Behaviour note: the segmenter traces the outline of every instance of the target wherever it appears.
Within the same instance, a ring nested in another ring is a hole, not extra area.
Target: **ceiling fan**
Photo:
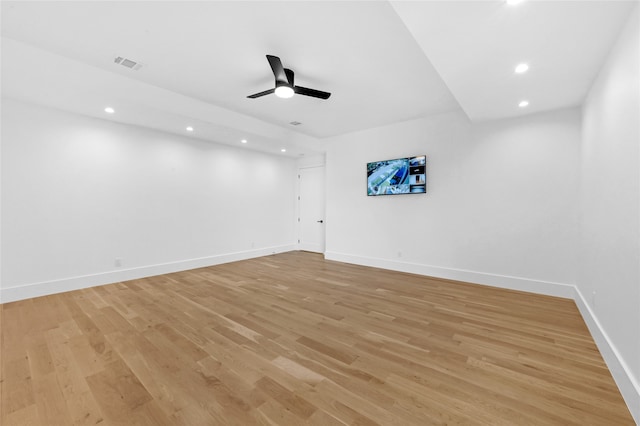
[[[294,72],[290,69],[284,68],[280,59],[281,58],[271,55],[266,55],[268,61],[272,69],[275,79],[275,88],[247,96],[247,97],[252,99],[274,93],[279,97],[284,98],[289,98],[296,94],[314,97],[322,99],[327,99],[330,97],[331,93],[294,85]]]

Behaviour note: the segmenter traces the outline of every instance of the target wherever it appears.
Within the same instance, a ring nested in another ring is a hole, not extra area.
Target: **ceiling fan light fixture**
[[[292,87],[286,85],[282,85],[275,88],[275,95],[281,98],[290,98],[294,95],[294,91]]]
[[[267,90],[247,96],[251,99],[259,98],[266,95],[273,94],[281,98],[290,98],[295,94],[317,98],[325,100],[331,96],[331,93],[318,90],[295,85],[295,74],[293,70],[284,67],[279,57],[271,55],[265,55],[272,70],[275,80],[275,88]]]

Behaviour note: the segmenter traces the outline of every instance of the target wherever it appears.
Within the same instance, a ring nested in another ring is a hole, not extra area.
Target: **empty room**
[[[637,1],[445,0],[439,1],[1,1],[0,204],[0,425],[633,425],[640,424],[640,6]]]

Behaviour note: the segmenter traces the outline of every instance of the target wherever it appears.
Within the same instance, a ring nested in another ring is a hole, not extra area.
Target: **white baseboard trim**
[[[102,285],[192,269],[260,257],[272,254],[296,250],[296,244],[290,244],[239,252],[229,253],[205,257],[127,269],[120,269],[96,274],[66,278],[62,279],[28,284],[4,288],[0,289],[0,303],[5,303],[70,291]]]
[[[385,259],[365,257],[333,252],[325,252],[325,259],[379,268],[453,280],[509,289],[572,299],[574,295],[574,286],[566,284],[502,275],[458,269],[449,268],[406,262]]]
[[[523,278],[457,269],[453,269],[384,259],[365,257],[327,251],[324,259],[354,264],[441,278],[467,282],[558,297],[568,298],[574,300],[628,407],[636,423],[640,425],[640,385],[634,378],[629,368],[609,338],[581,293],[575,285],[534,280]]]
[[[574,300],[586,324],[618,387],[636,423],[640,425],[640,383],[634,379],[630,369],[610,339],[608,335],[602,327],[595,314],[578,288],[575,288]]]

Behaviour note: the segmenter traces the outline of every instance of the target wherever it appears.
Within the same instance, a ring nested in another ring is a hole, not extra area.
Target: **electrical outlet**
[[[114,262],[114,266],[117,267],[121,267],[122,265],[122,258],[115,258]]]
[[[402,256],[402,252],[400,251],[399,250],[397,254],[398,258],[401,258]]]

